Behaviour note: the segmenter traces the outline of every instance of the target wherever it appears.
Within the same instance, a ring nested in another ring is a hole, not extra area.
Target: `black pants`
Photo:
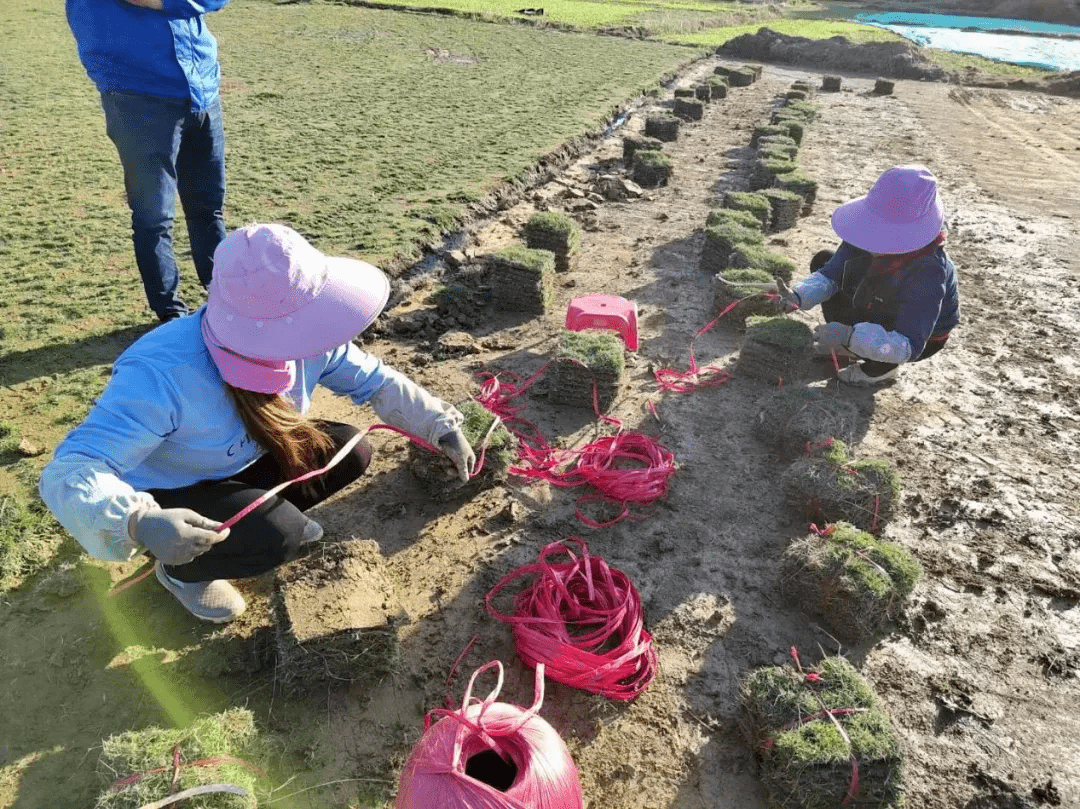
[[[859,322],[865,322],[865,313],[856,311],[849,296],[842,291],[838,291],[834,296],[821,304],[822,313],[826,322],[838,322],[853,326]],[[947,342],[948,334],[940,337],[931,337],[918,357],[908,360],[912,363],[926,359],[941,350]],[[869,377],[877,377],[897,368],[898,364],[887,363],[863,359],[862,366],[863,370]],[[810,269],[812,273],[821,268],[833,255],[832,251],[822,250],[811,259]]]
[[[168,574],[177,580],[189,582],[244,578],[264,573],[296,557],[308,519],[303,512],[340,490],[363,475],[370,462],[372,449],[366,439],[361,439],[351,452],[329,471],[306,482],[312,485],[314,493],[306,493],[301,484],[294,484],[270,499],[232,526],[228,537],[189,563],[165,567]],[[228,479],[203,481],[190,486],[174,489],[154,489],[149,492],[162,508],[189,508],[213,520],[225,521],[256,500],[268,490],[288,479],[269,453]],[[335,446],[334,453],[360,431],[351,425],[333,422],[318,422],[319,427],[332,438]]]

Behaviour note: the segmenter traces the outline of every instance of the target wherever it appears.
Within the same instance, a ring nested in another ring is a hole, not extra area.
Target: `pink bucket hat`
[[[832,215],[832,225],[836,233],[845,241],[866,251],[888,254],[903,254],[925,247],[940,233],[944,224],[944,209],[938,193],[936,177],[925,167],[918,165],[892,167],[881,175],[867,195],[850,201],[837,208]]]
[[[389,280],[379,269],[363,261],[324,255],[295,231],[282,224],[251,224],[230,233],[217,247],[214,258],[214,271],[204,315],[204,337],[224,379],[239,388],[273,370],[287,373],[288,361],[318,355],[346,343],[370,325],[386,304],[390,289]],[[243,366],[246,357],[258,361],[246,373]]]

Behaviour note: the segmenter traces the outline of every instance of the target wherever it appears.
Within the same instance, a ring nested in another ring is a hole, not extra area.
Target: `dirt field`
[[[503,575],[560,536],[583,535],[593,551],[629,575],[640,591],[660,657],[660,674],[646,694],[627,706],[550,683],[542,713],[565,737],[580,769],[587,806],[597,809],[750,809],[764,804],[753,760],[737,729],[739,679],[754,668],[784,662],[794,644],[807,662],[838,651],[835,641],[808,617],[784,604],[777,587],[781,552],[808,528],[779,485],[786,464],[751,433],[760,400],[776,387],[739,376],[720,387],[684,394],[658,393],[653,368],[686,369],[690,338],[715,315],[712,280],[698,265],[705,216],[724,190],[746,188],[752,127],[765,123],[777,96],[797,77],[821,83],[813,72],[765,67],[761,81],[708,106],[704,117],[663,150],[674,159],[673,183],[633,201],[594,203],[576,197],[600,172],[621,172],[621,138],[607,140],[521,204],[476,227],[465,247],[481,254],[518,238],[519,228],[538,207],[575,208],[586,229],[577,268],[558,277],[555,311],[544,319],[510,315],[489,305],[470,329],[476,351],[457,359],[434,359],[433,339],[449,328],[428,301],[436,274],[417,281],[404,303],[390,311],[365,346],[451,401],[470,396],[477,370],[533,373],[550,357],[568,300],[585,292],[614,292],[638,301],[642,346],[628,361],[628,380],[611,412],[628,427],[658,434],[679,462],[670,493],[649,518],[598,531],[574,518],[574,492],[513,483],[461,503],[431,503],[405,469],[405,442],[378,434],[376,463],[367,478],[315,511],[330,537],[377,541],[402,608],[401,658],[393,676],[345,690],[321,688],[303,700],[277,695],[257,721],[305,748],[315,782],[344,781],[304,796],[317,806],[356,806],[358,786],[379,805],[420,733],[424,711],[442,704],[452,664],[475,636],[452,693],[459,698],[468,672],[496,657],[509,669],[503,699],[526,705],[533,678],[516,657],[509,631],[483,613],[482,597]],[[866,647],[841,649],[879,690],[908,753],[909,807],[1080,807],[1080,475],[1076,463],[1080,423],[1080,243],[1073,222],[1080,213],[1080,100],[900,81],[894,97],[871,96],[873,77],[848,76],[842,93],[817,95],[821,113],[799,152],[804,169],[822,185],[812,214],[769,244],[804,266],[815,251],[835,244],[828,218],[835,205],[864,192],[889,165],[922,161],[938,175],[948,211],[949,251],[961,274],[962,322],[943,354],[904,370],[897,383],[876,392],[838,388],[827,363],[807,383],[857,403],[866,425],[858,455],[891,459],[903,476],[903,500],[885,535],[913,552],[927,571],[894,632]],[[548,406],[540,380],[525,413],[550,438],[581,445],[598,434],[592,412]],[[151,579],[128,592],[134,604],[145,603],[142,643],[169,624],[186,625],[187,617]],[[723,322],[694,343],[699,362],[729,364],[737,357],[740,334]],[[266,691],[270,667],[253,677],[215,680],[239,704]],[[328,397],[317,400],[316,415],[353,420],[371,417]],[[63,674],[63,662],[101,656],[75,644],[55,669],[76,694],[75,673]],[[254,582],[247,627],[266,619]],[[679,80],[687,86],[713,70],[712,59]],[[620,135],[640,131],[645,107],[633,114]],[[16,806],[51,806],[25,791]],[[57,634],[55,611],[40,633]]]
[[[891,459],[903,474],[903,503],[884,535],[913,551],[927,571],[895,632],[866,648],[842,649],[883,696],[907,749],[911,807],[1080,806],[1080,503],[1077,465],[1080,375],[1075,346],[1080,334],[1079,242],[1072,222],[1080,213],[1080,101],[1008,91],[969,90],[936,83],[897,82],[895,97],[872,96],[872,78],[850,76],[840,94],[818,94],[821,114],[800,150],[801,163],[822,185],[812,214],[770,243],[803,266],[814,252],[835,242],[828,219],[835,205],[864,192],[889,165],[922,161],[938,175],[948,211],[949,251],[960,272],[963,318],[946,351],[926,363],[906,368],[896,385],[874,392],[837,388],[828,364],[809,383],[857,402],[868,427],[858,455]],[[642,347],[629,361],[629,381],[612,412],[628,426],[660,434],[679,462],[670,493],[650,518],[602,530],[588,530],[573,517],[573,492],[510,486],[456,507],[427,503],[400,464],[406,450],[387,441],[371,479],[320,509],[330,534],[376,539],[390,564],[409,620],[404,636],[405,674],[374,689],[318,697],[343,768],[374,776],[400,764],[419,728],[421,712],[443,700],[447,670],[475,633],[480,636],[461,667],[466,672],[496,656],[509,664],[510,697],[525,703],[532,688],[505,628],[484,616],[481,597],[498,578],[555,538],[583,533],[593,551],[630,575],[640,590],[660,654],[661,674],[648,692],[631,705],[618,705],[552,684],[543,712],[571,744],[592,807],[753,807],[763,803],[752,760],[736,728],[738,679],[754,667],[783,662],[793,644],[810,660],[838,650],[829,635],[778,597],[779,554],[807,525],[786,502],[778,480],[786,464],[750,433],[760,398],[775,388],[738,376],[725,386],[682,395],[657,393],[653,367],[686,368],[690,338],[715,315],[711,279],[698,266],[704,219],[722,190],[746,188],[751,129],[766,120],[777,95],[798,77],[821,83],[813,72],[766,67],[761,81],[708,106],[705,116],[664,149],[675,161],[673,183],[636,201],[601,204],[577,215],[588,225],[577,269],[559,277],[555,314],[539,320],[488,312],[472,332],[479,353],[434,363],[430,338],[449,327],[432,319],[426,283],[394,311],[370,348],[452,400],[476,390],[470,376],[479,369],[533,373],[552,351],[566,302],[581,293],[607,291],[633,298],[640,307]],[[588,188],[598,172],[618,169],[621,146],[616,136],[496,221],[477,228],[470,245],[480,254],[509,242],[536,207],[585,207],[566,188]],[[592,414],[546,406],[540,381],[526,413],[549,435],[581,444],[595,436]],[[739,333],[722,324],[695,342],[699,361],[729,363],[737,356]],[[324,399],[322,414],[348,416],[338,404]],[[651,399],[658,406],[660,425],[644,409]],[[390,335],[421,327],[413,341]],[[641,129],[640,111],[625,130]]]

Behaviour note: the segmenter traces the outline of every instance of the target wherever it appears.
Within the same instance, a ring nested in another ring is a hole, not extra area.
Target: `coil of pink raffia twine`
[[[656,675],[657,657],[650,633],[644,628],[642,604],[638,592],[627,576],[598,557],[590,555],[585,542],[576,536],[549,544],[541,551],[537,563],[519,567],[502,579],[486,596],[486,608],[492,616],[511,625],[518,653],[527,666],[545,667],[547,677],[570,686],[618,700],[631,701],[647,688]],[[514,580],[536,574],[534,581],[514,597],[513,615],[501,613],[493,604],[495,596]],[[568,556],[570,561],[552,562],[552,557]],[[579,547],[576,554],[571,545]]]
[[[536,669],[533,705],[527,709],[495,701],[503,685],[503,666],[497,659],[478,669],[470,678],[462,706],[457,710],[435,709],[425,717],[425,730],[403,769],[394,809],[582,809],[583,799],[578,772],[566,746],[554,728],[538,714],[544,694],[544,666]],[[497,670],[497,684],[484,700],[471,696],[477,678],[483,671]]]

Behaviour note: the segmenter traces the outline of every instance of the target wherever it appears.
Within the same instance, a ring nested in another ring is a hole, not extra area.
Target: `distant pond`
[[[998,60],[1058,70],[1080,70],[1080,27],[1014,19],[928,14],[882,13],[861,13],[854,16],[854,21],[886,28],[923,46],[976,55]]]
[[[972,16],[893,12],[862,12],[834,3],[826,3],[824,11],[809,16],[823,16],[846,19],[887,29],[923,46],[976,55],[1001,61],[1063,71],[1080,70],[1080,27],[1025,20]]]

